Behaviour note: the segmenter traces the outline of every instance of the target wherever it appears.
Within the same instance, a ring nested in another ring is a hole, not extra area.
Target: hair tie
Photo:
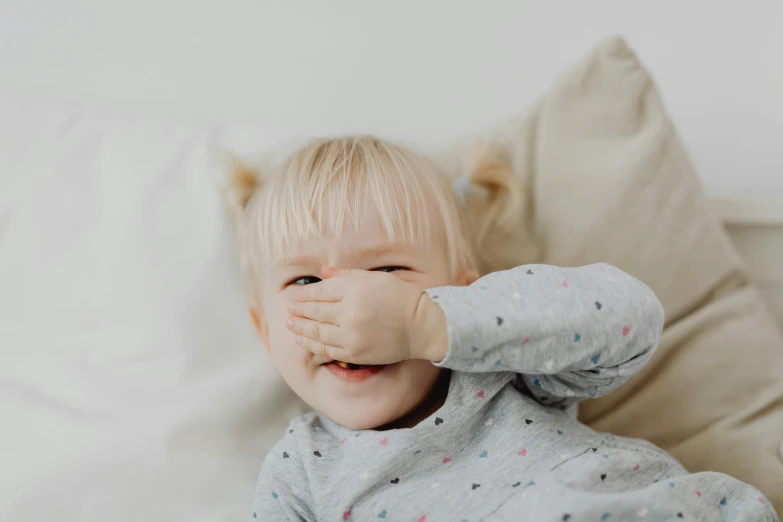
[[[461,176],[454,179],[452,183],[452,188],[463,204],[466,201],[467,197],[470,192],[472,188],[472,184],[465,176]]]

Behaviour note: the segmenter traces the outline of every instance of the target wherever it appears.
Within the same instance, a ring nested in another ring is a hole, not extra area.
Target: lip
[[[348,382],[361,382],[371,378],[386,369],[389,365],[380,365],[354,370],[346,369],[332,363],[328,363],[324,365],[334,376],[341,380]]]

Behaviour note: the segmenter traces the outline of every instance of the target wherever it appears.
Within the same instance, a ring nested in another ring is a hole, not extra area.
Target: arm
[[[295,438],[288,433],[265,457],[257,484],[253,502],[253,511],[250,521],[288,522],[290,521],[307,522],[318,520],[313,511],[308,479],[302,463]]]
[[[513,371],[520,374],[517,386],[529,388],[538,400],[550,405],[560,398],[579,399],[602,396],[619,386],[643,367],[652,355],[661,335],[664,317],[661,305],[653,292],[640,281],[609,265],[602,264],[575,268],[561,268],[544,265],[529,265],[487,275],[467,287],[446,287],[426,290],[433,303],[437,303],[443,313],[436,312],[430,303],[421,306],[426,330],[445,332],[429,343],[427,358],[443,367],[468,372]]]

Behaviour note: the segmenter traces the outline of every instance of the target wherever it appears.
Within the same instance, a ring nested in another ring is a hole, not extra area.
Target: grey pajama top
[[[447,399],[439,410],[411,429],[354,431],[340,426],[315,411],[292,421],[285,434],[264,459],[249,520],[342,522],[349,521],[468,522],[489,521],[605,522],[630,521],[778,521],[772,507],[758,490],[721,473],[688,474],[675,459],[651,443],[595,432],[576,420],[575,408],[578,401],[607,394],[641,369],[652,356],[663,330],[663,308],[653,292],[640,281],[611,266],[604,264],[576,268],[530,265],[488,275],[467,287],[443,287],[426,291],[443,309],[448,323],[448,356],[438,365],[452,370]]]

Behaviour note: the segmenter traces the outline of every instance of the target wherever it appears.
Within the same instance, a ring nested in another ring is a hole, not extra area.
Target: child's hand
[[[389,273],[359,270],[346,270],[324,267],[322,273],[324,280],[298,289],[293,303],[289,307],[288,329],[297,334],[297,343],[305,349],[331,359],[358,364],[390,364],[409,359],[442,360],[446,352],[447,339],[445,317],[442,311],[427,295],[413,285]]]

